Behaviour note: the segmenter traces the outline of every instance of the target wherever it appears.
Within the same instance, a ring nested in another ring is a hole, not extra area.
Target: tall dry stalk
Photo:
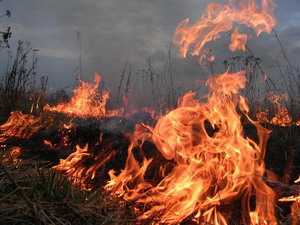
[[[28,56],[32,49],[29,44],[30,43],[26,43],[19,41],[17,49],[16,54],[13,61],[11,66],[7,67],[7,70],[4,76],[3,89],[1,92],[0,104],[2,111],[6,114],[10,112],[15,109],[22,101],[22,100],[26,95],[26,88],[27,88],[33,71],[37,63],[37,57],[34,61],[32,65],[28,67]]]

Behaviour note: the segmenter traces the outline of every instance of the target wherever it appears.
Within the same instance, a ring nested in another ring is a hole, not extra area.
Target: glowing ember
[[[218,206],[229,204],[240,199],[244,224],[277,224],[274,215],[274,193],[264,182],[262,178],[265,172],[263,158],[264,158],[266,142],[270,132],[248,117],[248,108],[243,97],[238,95],[239,88],[244,88],[246,80],[244,71],[234,74],[225,73],[208,79],[207,84],[210,88],[210,93],[206,103],[200,103],[195,98],[195,93],[190,92],[182,98],[177,109],[172,111],[160,120],[154,128],[148,127],[148,133],[138,127],[131,137],[131,144],[128,150],[128,156],[125,168],[116,176],[114,171],[110,171],[111,181],[106,185],[106,189],[124,197],[128,201],[135,200],[139,203],[143,203],[149,210],[141,214],[140,219],[154,218],[166,223],[178,223],[189,216],[201,224],[205,222],[213,224],[228,224],[227,219],[222,213]],[[160,183],[155,185],[144,180],[145,174],[152,159],[144,159],[142,163],[136,160],[132,152],[133,148],[140,145],[143,140],[151,140],[166,159],[175,161],[175,165],[171,172],[164,176]],[[258,144],[244,136],[240,116],[236,110],[237,106],[257,129],[260,140]],[[212,136],[208,135],[205,125],[208,121],[217,131]],[[254,210],[250,209],[250,198],[254,193],[256,197],[256,205]]]
[[[245,25],[254,29],[257,35],[263,32],[271,32],[272,28],[276,25],[276,21],[272,14],[276,5],[272,0],[262,0],[262,4],[258,5],[255,0],[243,0],[235,1],[229,0],[227,4],[224,5],[212,3],[207,6],[206,12],[199,20],[196,24],[189,26],[189,19],[183,20],[178,26],[175,32],[173,41],[179,46],[179,57],[185,57],[190,48],[195,49],[190,53],[193,55],[199,55],[200,57],[199,61],[202,63],[202,61],[207,56],[203,50],[206,43],[221,37],[219,33],[232,30],[234,22]],[[245,44],[247,39],[245,35],[238,34],[237,28],[231,36],[232,42],[230,50],[245,49]]]

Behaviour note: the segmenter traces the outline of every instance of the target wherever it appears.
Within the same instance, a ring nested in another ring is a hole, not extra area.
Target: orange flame
[[[94,83],[90,83],[82,81],[79,87],[73,90],[73,95],[69,103],[61,103],[56,106],[51,107],[47,104],[44,108],[44,110],[52,111],[66,114],[71,116],[82,117],[82,118],[89,117],[106,117],[115,116],[121,113],[117,110],[109,110],[111,111],[106,110],[106,104],[109,97],[109,91],[102,91],[101,96],[98,89],[101,81],[101,76],[95,72]]]
[[[114,150],[109,153],[104,152],[101,154],[95,155],[89,152],[88,143],[82,149],[78,144],[76,147],[76,151],[71,154],[65,159],[61,159],[58,165],[51,168],[57,170],[64,171],[68,176],[74,183],[79,183],[85,189],[89,189],[88,184],[89,183],[85,181],[93,180],[96,176],[97,171],[109,160],[114,156],[116,152]],[[91,166],[87,167],[84,166],[84,161],[89,160],[95,162]],[[100,136],[100,142],[102,142],[102,133]]]
[[[281,198],[277,201],[286,202],[293,202],[293,204],[291,206],[291,211],[292,225],[296,225],[299,224],[300,220],[300,195],[296,196],[290,196]],[[299,178],[293,183],[299,183],[300,181],[300,175]]]
[[[234,32],[231,35],[231,44],[229,45],[229,49],[233,52],[239,50],[243,50],[244,52],[246,48],[247,36],[246,34],[239,34],[238,32],[238,28],[236,28]]]
[[[215,56],[210,56],[208,59],[209,62],[211,62],[215,61]]]
[[[266,144],[271,132],[249,117],[249,109],[245,98],[239,95],[239,90],[245,88],[246,80],[246,71],[231,74],[227,73],[211,76],[205,84],[211,89],[206,102],[201,102],[196,99],[196,93],[190,92],[185,95],[179,100],[178,107],[159,119],[155,127],[143,125],[137,125],[133,133],[127,135],[130,141],[127,158],[124,169],[120,171],[109,170],[110,179],[105,188],[128,201],[134,201],[144,206],[139,219],[154,219],[164,223],[178,224],[186,218],[190,218],[199,224],[206,224],[225,225],[229,224],[230,216],[225,214],[222,207],[235,202],[240,202],[243,224],[259,225],[264,224],[273,225],[277,224],[274,211],[275,199],[275,192],[262,180],[265,173],[264,159],[266,148]],[[180,56],[185,57],[190,47],[194,47],[193,55],[200,55],[200,61],[205,57],[204,53],[210,54],[211,50],[203,51],[203,47],[207,42],[220,37],[219,33],[231,30],[234,22],[246,25],[254,29],[258,35],[262,32],[270,32],[276,22],[272,15],[275,5],[271,0],[262,0],[261,6],[257,5],[255,0],[241,0],[236,2],[229,0],[227,5],[209,4],[205,15],[201,17],[197,24],[189,27],[188,20],[184,20],[177,28],[173,41],[180,46]],[[68,115],[82,117],[106,117],[120,114],[121,110],[111,111],[106,110],[106,104],[110,94],[104,90],[101,95],[98,90],[101,79],[99,75],[95,74],[94,83],[81,82],[80,86],[73,91],[74,95],[68,103],[62,103],[54,107],[46,106],[45,110],[64,113]],[[63,171],[71,177],[74,182],[85,184],[88,179],[94,179],[100,168],[115,155],[115,151],[96,155],[87,144],[82,148],[77,144],[76,151],[61,161],[54,169]],[[13,112],[8,122],[0,127],[3,136],[15,136],[23,138],[29,137],[41,127],[39,118],[17,112]],[[153,142],[157,149],[153,149],[167,161],[172,163],[172,169],[166,163],[159,166],[161,180],[157,183],[151,181],[146,178],[151,171],[152,158],[141,156],[138,160],[134,152],[136,148],[142,151],[142,146],[145,141]],[[247,38],[246,34],[239,34],[237,27],[231,35],[230,51],[245,50]],[[287,111],[279,102],[280,98],[274,97],[273,101],[280,114],[280,123],[277,116],[269,122],[286,125],[291,124],[291,118],[287,116]],[[244,135],[241,117],[245,118],[257,129],[258,143]],[[281,200],[299,202],[299,197],[292,196]],[[70,139],[66,135],[61,143],[66,146],[70,144]],[[143,109],[156,119],[155,112],[147,107]],[[85,168],[84,161],[91,160],[93,165]],[[44,144],[54,148],[50,141],[44,140]],[[72,124],[65,124],[64,129],[70,129]],[[20,149],[14,149],[12,153],[19,154]],[[215,58],[209,55],[208,60],[212,62]],[[100,134],[100,143],[104,135]],[[299,210],[295,205],[293,210]]]
[[[79,181],[81,180],[84,168],[85,167],[79,167],[75,165],[80,161],[84,161],[84,159],[91,156],[90,152],[89,154],[88,151],[88,145],[85,145],[84,149],[77,145],[76,147],[76,151],[68,156],[66,159],[60,159],[60,161],[59,165],[53,167],[53,169],[60,170],[64,170],[67,174],[71,174],[74,181],[75,182]]]
[[[43,143],[47,146],[48,146],[52,149],[53,149],[53,145],[51,141],[47,140],[44,140]]]
[[[237,0],[239,1],[228,0],[227,4],[224,5],[212,3],[207,6],[205,14],[200,18],[196,24],[189,26],[189,19],[183,20],[178,26],[175,32],[173,40],[179,47],[179,57],[185,57],[190,48],[194,49],[191,53],[191,55],[200,55],[200,65],[206,56],[203,51],[205,44],[220,37],[220,33],[223,32],[232,30],[234,22],[245,25],[254,29],[257,35],[263,32],[271,32],[272,28],[276,25],[276,21],[272,14],[276,5],[272,0],[262,0],[262,4],[258,5],[255,0]],[[239,46],[243,45],[246,40],[244,35],[240,35],[237,40],[237,36],[232,37],[235,41],[241,39],[240,40]],[[243,47],[238,47],[242,49]]]
[[[17,146],[15,146],[11,148],[9,152],[8,156],[4,156],[3,161],[4,163],[8,163],[10,159],[11,160],[12,160],[13,163],[17,163],[21,161],[23,161],[17,157],[21,156],[21,149],[22,151],[21,147]]]
[[[294,123],[292,118],[289,114],[288,109],[280,103],[280,100],[289,98],[286,94],[276,94],[270,90],[269,95],[269,100],[274,104],[275,114],[271,119],[268,119],[269,112],[268,110],[262,111],[259,107],[259,111],[255,114],[255,116],[260,123],[267,123],[279,126],[293,126],[291,125],[299,126],[300,124],[300,120]]]
[[[177,109],[172,111],[161,119],[154,128],[147,127],[150,133],[140,126],[137,126],[135,132],[130,136],[131,144],[128,150],[128,157],[124,170],[117,176],[113,170],[109,172],[111,179],[106,186],[106,189],[122,196],[127,200],[134,200],[145,205],[149,210],[141,214],[140,219],[146,219],[153,218],[158,219],[163,223],[178,223],[190,215],[200,224],[209,223],[219,225],[228,224],[226,217],[218,207],[242,199],[243,222],[247,224],[277,224],[274,215],[274,192],[262,180],[265,170],[263,159],[267,140],[270,132],[248,117],[248,107],[244,98],[238,95],[238,90],[245,87],[245,70],[234,74],[225,73],[208,79],[207,84],[211,89],[206,103],[200,103],[195,98],[195,93],[190,92],[182,98]],[[164,157],[169,160],[173,160],[175,165],[171,172],[165,175],[159,184],[155,185],[143,179],[152,160],[144,158],[142,162],[136,160],[132,152],[133,148],[140,145],[145,139],[153,142]],[[239,115],[236,110],[237,106],[257,129],[259,138],[259,145],[247,137],[243,137],[243,130]],[[250,208],[250,198],[252,194],[256,194],[256,205],[254,210]],[[215,132],[210,136],[206,129],[206,123],[210,123]]]
[[[3,142],[8,138],[11,137],[28,138],[34,133],[38,131],[42,126],[42,118],[40,117],[36,117],[32,115],[28,114],[24,114],[23,115],[21,111],[12,111],[11,115],[7,121],[7,122],[0,126],[0,131],[1,137],[0,141]],[[46,122],[51,122],[51,117],[50,119]]]

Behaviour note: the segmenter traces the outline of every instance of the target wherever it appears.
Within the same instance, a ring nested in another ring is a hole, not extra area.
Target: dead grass
[[[120,199],[115,198],[109,195],[101,189],[98,189],[90,191],[82,190],[79,185],[75,185],[66,178],[63,174],[47,169],[47,162],[41,162],[38,166],[34,160],[22,160],[17,162],[11,158],[7,157],[7,150],[3,148],[1,152],[0,183],[0,224],[86,224],[137,224],[137,220],[134,214],[133,209]]]

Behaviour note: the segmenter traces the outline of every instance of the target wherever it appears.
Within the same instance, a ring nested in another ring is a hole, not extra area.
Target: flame
[[[70,122],[67,124],[63,124],[63,127],[68,130],[74,125]]]
[[[146,206],[149,210],[142,213],[139,219],[147,219],[151,218],[158,219],[163,223],[179,223],[189,216],[199,223],[228,224],[226,216],[222,214],[220,207],[238,200],[242,201],[241,205],[244,224],[277,224],[274,215],[274,191],[266,185],[263,180],[265,169],[263,160],[265,152],[266,142],[271,132],[249,118],[248,113],[249,109],[244,98],[238,95],[238,90],[245,87],[245,70],[234,74],[226,73],[211,77],[207,82],[210,92],[206,103],[200,103],[195,98],[195,93],[190,92],[182,98],[177,109],[172,111],[161,119],[154,128],[148,126],[137,126],[135,132],[130,136],[131,144],[128,149],[128,158],[124,169],[118,176],[113,169],[109,173],[111,179],[105,188],[118,195],[123,196],[127,201],[134,200]],[[133,149],[141,144],[145,140],[152,141],[163,156],[168,160],[173,160],[175,165],[170,173],[166,174],[160,182],[156,185],[144,179],[152,159],[144,158],[142,162],[134,158]],[[259,140],[258,144],[243,135],[243,128],[240,120],[241,115],[237,113],[236,107],[240,108],[244,115],[257,129]],[[250,198],[253,194],[257,195],[255,209],[250,209]],[[206,123],[211,123],[214,133],[210,135],[206,129]]]
[[[292,222],[291,225],[296,225],[300,223],[300,212],[299,214],[300,210],[300,196],[296,199],[298,200],[294,202],[291,207]]]
[[[296,225],[299,224],[300,220],[300,195],[296,196],[290,196],[281,198],[277,201],[286,202],[293,202],[291,206],[291,213],[290,213],[292,220],[292,225]],[[295,183],[299,183],[300,181],[300,175],[298,179],[293,182]]]
[[[260,33],[265,32],[270,33],[272,29],[276,24],[276,20],[273,16],[273,12],[276,6],[272,0],[262,0],[262,4],[258,5],[255,0],[237,0],[239,1],[228,0],[227,4],[224,5],[212,3],[207,6],[205,14],[201,16],[197,23],[193,25],[189,26],[189,19],[185,19],[178,25],[173,38],[174,43],[179,46],[179,56],[185,58],[187,53],[190,48],[194,49],[191,53],[191,55],[200,55],[199,61],[201,65],[203,60],[206,56],[203,50],[206,43],[221,37],[220,33],[232,30],[234,22],[245,25],[255,30],[257,37]],[[231,50],[241,49],[245,50],[245,44],[247,39],[245,35],[241,35],[237,33],[237,29],[236,28],[231,37],[233,43],[229,46]]]
[[[92,154],[89,150],[88,143],[82,148],[78,145],[76,145],[76,151],[72,153],[65,159],[61,159],[57,166],[52,167],[52,169],[62,171],[75,183],[81,184],[82,187],[87,190],[90,189],[88,181],[93,180],[96,176],[96,174],[100,168],[115,155],[116,152],[114,150],[109,152],[104,150],[100,153],[96,155],[97,154]],[[89,167],[85,167],[84,164],[88,159],[91,165]],[[100,134],[100,143],[102,142],[102,138],[103,134]]]
[[[52,149],[53,149],[53,145],[51,141],[47,140],[44,140],[43,143],[48,146]]]
[[[296,202],[296,201],[300,203],[300,196],[295,196],[297,197],[291,196],[287,196],[289,197],[284,197],[279,199],[278,201],[287,202]]]
[[[76,151],[68,156],[66,159],[60,159],[60,161],[58,165],[53,167],[53,169],[59,170],[63,170],[68,174],[72,175],[72,179],[76,182],[80,181],[83,173],[84,167],[80,167],[76,166],[79,161],[84,161],[84,159],[90,157],[91,155],[92,154],[88,153],[88,145],[85,145],[84,148],[81,148],[81,147],[77,145],[76,147]]]
[[[287,99],[288,98],[287,94],[277,95],[275,93],[271,92],[269,98],[272,103],[274,103],[276,114],[270,121],[271,124],[282,126],[287,126],[291,125],[292,121],[292,119],[288,112],[287,108],[282,105],[279,101],[283,99]]]
[[[259,106],[258,110],[259,111],[255,113],[255,116],[256,118],[259,123],[269,123],[268,116],[269,114],[269,110],[262,111],[262,110]]]
[[[11,161],[16,164],[17,163],[21,161],[23,161],[17,157],[21,156],[21,149],[22,151],[21,147],[17,146],[15,146],[11,148],[10,149],[8,156],[6,156],[3,158],[3,162],[8,164],[9,160],[13,160]]]
[[[11,156],[16,157],[21,155],[21,147],[17,146],[13,147],[12,146],[10,153]]]
[[[142,110],[150,115],[151,118],[154,119],[156,118],[156,112],[154,108],[148,107],[144,107]]]
[[[115,116],[120,114],[120,110],[106,110],[106,104],[109,98],[109,91],[103,91],[100,95],[99,90],[99,85],[101,81],[101,76],[95,72],[94,80],[92,84],[87,82],[81,81],[80,86],[73,90],[73,95],[69,102],[65,103],[61,103],[56,106],[51,107],[47,104],[44,108],[44,110],[57,112],[67,114],[65,115],[80,117],[84,118],[89,117],[108,117]]]
[[[99,87],[101,80],[101,76],[95,72],[94,82],[90,83],[82,81],[80,82],[80,86],[73,90],[73,95],[68,103],[61,103],[56,106],[51,106],[47,104],[44,108],[45,111],[50,111],[65,114],[72,117],[77,117],[84,118],[91,117],[102,118],[120,116],[124,118],[128,118],[132,115],[141,111],[133,106],[135,105],[129,102],[129,98],[128,93],[123,96],[124,106],[117,109],[110,110],[106,108],[109,97],[109,92],[105,91],[99,92]],[[163,115],[161,112],[157,113],[157,111],[151,108],[146,106],[141,110],[148,113],[152,118],[156,120]],[[72,128],[72,123],[66,124],[63,126],[67,129]]]
[[[215,56],[209,56],[208,61],[211,62],[215,61]]]
[[[157,121],[165,115],[167,113],[162,112],[161,107],[160,110],[157,110],[153,108],[149,107],[145,106],[147,107],[143,107],[142,110],[147,113],[148,113],[151,118],[155,121]],[[166,112],[168,112],[171,110],[167,109],[166,108]]]
[[[293,122],[292,118],[289,114],[288,109],[280,103],[280,100],[287,99],[288,99],[288,95],[286,94],[276,94],[270,90],[269,95],[269,99],[274,105],[275,115],[270,119],[268,119],[269,114],[269,110],[264,111],[260,108],[259,107],[257,114],[256,112],[255,116],[260,123],[267,123],[279,126],[284,126],[284,127],[293,125],[298,126],[300,125],[300,120],[295,122]]]
[[[10,116],[6,123],[0,126],[0,132],[1,136],[0,141],[3,142],[9,138],[9,137],[28,138],[42,127],[43,122],[42,121],[42,117],[36,117],[32,115],[28,114],[24,114],[23,115],[21,111],[12,111]],[[47,122],[51,122],[50,118]]]
[[[261,112],[257,123],[248,116],[249,110],[246,99],[239,95],[239,90],[246,87],[246,70],[231,74],[227,72],[209,77],[206,83],[210,90],[204,101],[198,101],[196,93],[190,92],[179,99],[178,107],[163,116],[150,108],[144,108],[157,123],[154,128],[148,125],[136,125],[133,133],[126,135],[130,142],[125,167],[121,171],[109,170],[110,179],[104,188],[112,193],[122,197],[127,201],[136,202],[140,220],[151,219],[160,223],[178,224],[187,218],[199,224],[228,225],[231,218],[224,209],[230,204],[239,203],[242,213],[242,223],[256,225],[266,224],[271,225],[277,224],[275,213],[275,192],[264,182],[265,170],[264,159],[267,141],[271,132],[260,125],[268,116],[267,112]],[[177,28],[174,37],[174,42],[180,46],[180,56],[185,57],[189,48],[194,47],[193,55],[200,55],[200,61],[206,57],[212,63],[216,57],[211,55],[212,49],[203,50],[206,43],[219,38],[221,32],[232,30],[235,22],[253,28],[258,36],[262,32],[270,32],[277,22],[272,16],[275,5],[271,0],[262,0],[262,4],[258,5],[255,0],[242,0],[238,1],[228,0],[227,5],[209,4],[205,13],[195,25],[188,26],[189,20],[182,21]],[[73,90],[73,96],[70,101],[52,107],[48,105],[43,109],[78,117],[95,117],[100,118],[126,114],[125,109],[113,110],[106,110],[106,104],[109,98],[109,91],[99,92],[100,75],[96,74],[93,83],[81,82],[80,86]],[[76,183],[80,183],[88,190],[88,181],[95,179],[99,170],[116,154],[115,150],[102,149],[98,152],[87,144],[83,148],[76,144],[76,150],[65,159],[61,159],[53,169],[63,171]],[[24,115],[16,110],[7,122],[0,127],[1,134],[4,138],[14,136],[26,139],[41,128],[41,117],[36,118],[31,115]],[[272,94],[271,98],[278,113],[268,122],[279,125],[287,126],[292,124],[292,120],[287,111],[279,102],[282,98]],[[239,33],[236,27],[231,36],[230,51],[246,50],[247,35]],[[247,120],[251,125],[256,127],[258,139],[257,143],[244,134],[241,119]],[[63,136],[60,145],[45,139],[43,143],[52,149],[56,146],[71,146],[70,136]],[[161,163],[143,152],[143,146],[146,141],[154,144],[152,152],[160,157]],[[292,213],[299,210],[300,196],[291,196],[280,199],[280,201],[293,201]],[[160,164],[157,168],[159,180],[150,180],[154,163]],[[21,148],[17,147],[10,152],[11,156],[19,156]],[[72,128],[72,123],[61,125],[67,130]],[[124,96],[125,105],[128,105],[128,96]],[[99,143],[103,142],[103,134],[101,134]],[[136,150],[141,154],[137,157]],[[143,210],[139,211],[141,205]]]
[[[238,50],[242,50],[245,51],[246,49],[247,35],[245,34],[239,34],[238,29],[237,27],[234,32],[231,35],[231,44],[229,45],[229,49],[233,52]]]

